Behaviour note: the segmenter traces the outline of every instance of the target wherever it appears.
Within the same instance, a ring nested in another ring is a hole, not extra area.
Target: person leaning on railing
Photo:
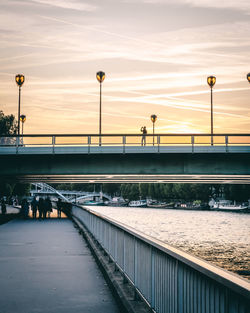
[[[146,143],[146,139],[147,131],[146,126],[142,126],[144,127],[141,127],[140,131],[142,132],[142,136],[141,145],[143,146],[144,145],[145,147]]]

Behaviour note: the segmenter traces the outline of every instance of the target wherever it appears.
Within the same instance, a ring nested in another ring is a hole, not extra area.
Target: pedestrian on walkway
[[[146,126],[142,126],[144,127],[141,127],[142,136],[141,145],[143,146],[144,145],[145,147],[146,143],[146,139],[147,131]]]
[[[44,207],[44,215],[45,213],[44,218],[46,218],[47,216],[47,212],[48,214],[48,218],[49,216],[50,218],[50,214],[52,211],[52,205],[51,201],[49,197],[48,196],[45,200]]]
[[[6,206],[4,198],[2,198],[1,201],[1,211],[2,215],[5,215],[6,213]]]
[[[38,200],[37,202],[35,195],[31,203],[32,215],[33,219],[36,219],[36,216],[38,208]]]
[[[44,207],[44,199],[41,197],[39,197],[38,206],[39,216],[39,220],[42,219],[43,215]]]
[[[59,198],[57,202],[57,209],[58,213],[57,211],[58,215],[58,218],[61,218],[62,204],[61,198]]]
[[[26,198],[24,198],[21,203],[21,214],[23,217],[23,218],[27,219],[29,214],[29,204]]]

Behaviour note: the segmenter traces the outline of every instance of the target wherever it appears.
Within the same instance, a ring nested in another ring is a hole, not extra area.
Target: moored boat
[[[107,205],[110,206],[119,207],[123,207],[128,205],[128,201],[126,201],[121,197],[114,197],[112,200],[107,202]]]
[[[148,208],[157,208],[162,209],[160,208],[164,209],[166,208],[167,210],[167,208],[171,209],[174,208],[174,203],[157,202],[148,202],[147,205]]]
[[[134,201],[130,201],[128,205],[130,207],[147,207],[147,201],[145,200],[132,200]]]
[[[84,206],[103,206],[106,204],[102,201],[94,201],[90,200],[92,201],[86,201],[83,203],[81,204]]]
[[[246,205],[238,204],[231,202],[233,201],[227,200],[220,200],[216,201],[212,199],[209,203],[210,208],[214,210],[225,211],[244,211],[248,210],[248,206]]]

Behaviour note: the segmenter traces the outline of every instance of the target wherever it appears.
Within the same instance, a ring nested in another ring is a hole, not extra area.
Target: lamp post
[[[25,80],[25,79],[24,75],[20,74],[18,74],[15,76],[15,80],[17,84],[19,87],[19,92],[18,109],[18,138],[20,135],[20,110],[21,94],[21,88]]]
[[[154,145],[154,126],[157,119],[157,117],[154,113],[152,116],[151,114],[151,120],[153,124],[153,147]]]
[[[211,145],[213,145],[213,91],[212,93],[213,89],[214,84],[215,86],[216,81],[216,77],[214,76],[210,76],[208,77],[207,78],[207,82],[210,87],[211,91]]]
[[[20,120],[22,123],[22,145],[23,143],[23,133],[24,123],[26,120],[26,115],[22,115],[20,116]]]
[[[247,79],[250,84],[250,73],[247,74]]]
[[[104,81],[105,77],[105,73],[101,71],[100,71],[96,73],[96,77],[100,84],[100,98],[99,115],[99,146],[101,146],[101,138],[102,128],[101,121],[102,123],[101,116],[101,107],[102,101],[101,103],[102,97],[102,82]]]

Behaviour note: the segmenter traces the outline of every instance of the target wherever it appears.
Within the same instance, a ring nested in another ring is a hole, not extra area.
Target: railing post
[[[194,153],[194,136],[192,134],[191,139],[192,149],[192,153]]]
[[[125,232],[123,229],[123,271],[126,272],[125,264],[126,264],[125,254],[126,252],[126,248],[125,244],[126,246],[125,236]]]
[[[88,136],[88,155],[90,152],[91,138],[91,137],[92,136]]]
[[[126,140],[126,136],[123,136],[123,152],[125,155],[125,150]]]
[[[225,138],[226,150],[226,152],[228,152],[228,136],[226,134]]]
[[[160,137],[161,136],[157,135],[157,141],[158,149],[158,153],[160,153]]]
[[[55,151],[54,148],[55,150],[55,136],[52,136],[52,147],[53,149],[52,150],[54,155]]]
[[[155,268],[154,264],[155,266],[155,260],[154,249],[151,245],[151,306],[154,310],[155,304]]]
[[[19,136],[17,136],[16,139],[16,154],[18,154],[19,140]]]
[[[136,301],[137,298],[137,291],[136,293],[137,287],[137,240],[135,236],[134,239],[134,278],[135,292],[134,297]]]

